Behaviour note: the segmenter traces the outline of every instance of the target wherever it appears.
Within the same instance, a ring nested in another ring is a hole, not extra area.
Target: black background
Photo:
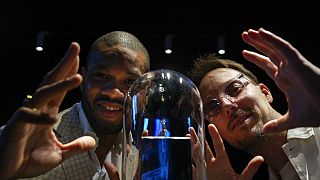
[[[139,1],[117,1],[113,2],[107,1],[50,1],[31,0],[27,1],[0,1],[0,72],[1,82],[0,121],[2,126],[9,119],[11,115],[20,105],[25,96],[36,90],[44,74],[50,70],[60,59],[72,41],[78,41],[81,47],[80,60],[82,65],[86,56],[88,48],[95,39],[108,32],[116,30],[124,30],[136,35],[146,47],[150,53],[152,70],[163,68],[177,71],[186,74],[195,58],[204,53],[217,51],[217,37],[223,34],[226,38],[226,54],[222,57],[234,59],[243,64],[257,74],[260,81],[264,82],[272,92],[275,99],[273,105],[280,113],[285,113],[287,108],[284,96],[262,70],[246,61],[241,54],[242,49],[254,50],[241,40],[241,33],[250,28],[256,29],[262,27],[275,33],[288,41],[298,49],[308,59],[316,65],[320,65],[318,58],[319,43],[319,11],[316,5],[306,1],[198,1],[194,0],[178,1],[149,1],[145,2]],[[243,170],[250,157],[245,153],[238,152],[227,145],[227,149],[233,166],[239,173]],[[63,109],[80,100],[80,89],[75,89],[68,94],[61,107]],[[36,36],[41,30],[49,33],[45,39],[46,46],[43,52],[35,51]],[[172,42],[173,54],[167,56],[164,52],[164,39],[167,34],[173,34],[174,38]],[[256,175],[255,179],[268,179],[265,164]]]

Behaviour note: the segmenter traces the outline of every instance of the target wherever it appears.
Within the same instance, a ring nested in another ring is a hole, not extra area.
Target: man
[[[264,161],[269,165],[269,179],[318,179],[320,175],[320,148],[320,128],[307,127],[285,130],[287,128],[302,126],[319,126],[319,108],[312,97],[318,96],[313,90],[305,89],[305,85],[310,85],[310,78],[319,77],[319,69],[306,60],[302,55],[287,42],[267,31],[261,29],[257,31],[251,30],[242,34],[244,41],[252,45],[257,49],[266,54],[270,59],[262,55],[248,51],[243,52],[244,57],[265,70],[270,77],[274,79],[277,85],[286,95],[288,102],[288,111],[285,115],[281,115],[270,105],[273,100],[271,93],[266,85],[258,82],[257,78],[240,64],[232,60],[220,59],[212,54],[199,59],[195,63],[193,70],[193,78],[199,89],[203,102],[203,111],[205,119],[212,123],[209,127],[209,132],[213,140],[216,154],[214,155],[207,145],[207,171],[208,179],[252,179],[260,164]],[[251,160],[241,175],[235,173],[230,164],[221,137],[234,147],[248,152],[256,157]],[[276,131],[276,133],[266,134],[266,132]],[[308,73],[308,75],[298,76],[302,73]],[[309,80],[306,82],[302,79]]]
[[[76,42],[72,44],[69,51],[59,64],[45,78],[42,84],[25,106],[17,111],[9,122],[10,126],[6,126],[1,134],[0,151],[10,155],[10,151],[16,151],[14,147],[20,148],[21,152],[13,152],[12,154],[20,154],[24,157],[8,164],[16,169],[7,168],[11,172],[0,171],[0,174],[6,174],[5,178],[15,178],[32,177],[42,174],[39,179],[88,179],[109,178],[104,167],[109,171],[110,179],[119,177],[121,166],[122,107],[125,95],[132,82],[149,70],[149,56],[147,51],[140,41],[133,35],[123,31],[116,31],[107,34],[97,39],[90,48],[85,66],[81,71],[82,77],[77,74],[79,59],[78,55],[80,48]],[[82,101],[58,114],[58,121],[54,119],[59,107],[66,92],[81,83],[83,77],[81,86],[82,96]],[[15,128],[20,125],[31,133],[24,131],[20,136]],[[0,163],[7,165],[8,159],[1,157]],[[14,146],[8,139],[19,141],[19,145]],[[31,142],[35,145],[33,146],[25,144]],[[86,153],[81,153],[93,148],[94,149]],[[95,142],[91,137],[95,138]]]

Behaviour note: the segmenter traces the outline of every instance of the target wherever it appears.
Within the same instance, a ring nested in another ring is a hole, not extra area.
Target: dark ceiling
[[[189,0],[178,2],[156,1],[143,2],[105,1],[91,2],[79,1],[50,1],[31,0],[22,2],[10,1],[0,1],[0,40],[1,49],[0,58],[2,62],[1,71],[3,93],[1,119],[7,119],[14,109],[18,107],[25,94],[33,92],[41,80],[43,75],[55,65],[64,53],[71,41],[76,41],[80,43],[82,50],[80,55],[81,59],[85,59],[86,51],[92,42],[102,34],[115,30],[124,30],[134,34],[143,42],[149,51],[151,58],[151,69],[166,68],[186,73],[195,58],[204,53],[216,51],[217,37],[221,35],[226,36],[226,52],[225,57],[235,59],[255,70],[260,72],[258,68],[244,60],[241,56],[242,49],[250,47],[243,43],[240,36],[243,31],[252,28],[263,27],[272,31],[291,42],[308,58],[318,66],[317,55],[319,35],[318,20],[318,10],[316,6],[305,1],[213,1],[208,2],[204,1]],[[50,34],[46,36],[46,50],[40,53],[34,50],[36,35],[41,31],[46,31]],[[173,34],[174,38],[172,43],[174,52],[170,56],[163,53],[165,34]],[[266,77],[264,73],[260,73],[262,79]]]
[[[2,62],[1,71],[3,93],[1,119],[7,119],[13,110],[17,108],[25,95],[34,91],[41,80],[43,75],[53,67],[63,55],[71,41],[76,41],[80,43],[82,50],[80,55],[81,59],[85,59],[86,51],[92,42],[102,34],[115,30],[125,30],[137,36],[145,45],[149,51],[151,58],[151,69],[168,68],[185,74],[195,58],[204,53],[216,51],[217,37],[221,35],[225,36],[227,52],[224,57],[236,59],[254,70],[260,72],[258,68],[244,60],[241,56],[242,49],[250,47],[243,43],[240,36],[243,31],[252,28],[264,27],[289,40],[308,58],[314,63],[318,65],[317,56],[319,34],[317,22],[318,11],[315,5],[301,1],[280,1],[276,2],[268,1],[203,1],[189,0],[178,2],[156,1],[143,2],[105,1],[90,2],[80,1],[50,1],[31,0],[22,2],[10,1],[0,1],[0,40],[1,49],[0,58]],[[49,33],[45,38],[46,50],[40,53],[34,50],[36,36],[41,30]],[[172,42],[174,52],[170,56],[163,53],[165,34],[173,34],[174,38]],[[266,77],[264,73],[260,73],[262,78]],[[272,81],[266,78],[273,86]]]
[[[82,63],[89,45],[97,38],[105,33],[116,30],[125,30],[135,35],[144,43],[150,54],[152,69],[166,68],[186,73],[195,58],[204,53],[216,51],[217,37],[221,35],[226,36],[226,52],[225,57],[235,59],[250,68],[255,72],[259,72],[259,78],[266,82],[275,92],[275,105],[281,112],[285,112],[286,108],[285,100],[282,94],[268,77],[255,66],[244,60],[241,56],[241,51],[245,48],[253,49],[241,41],[241,33],[246,29],[263,27],[275,33],[288,40],[306,56],[312,62],[319,66],[320,62],[318,57],[319,45],[319,7],[306,1],[281,0],[275,1],[226,1],[206,1],[188,0],[176,2],[172,1],[152,1],[144,2],[136,1],[132,2],[118,1],[51,1],[30,0],[18,2],[5,0],[0,2],[0,59],[2,63],[0,68],[2,95],[0,118],[2,124],[6,122],[14,110],[19,107],[25,95],[31,93],[36,89],[44,74],[50,70],[62,57],[70,42],[75,41],[79,42],[82,48],[80,56]],[[45,38],[46,50],[40,53],[35,51],[35,44],[36,36],[41,30],[49,33]],[[173,54],[167,55],[163,53],[165,34],[173,34]],[[80,99],[80,93],[77,89],[68,94],[62,108],[67,107]]]

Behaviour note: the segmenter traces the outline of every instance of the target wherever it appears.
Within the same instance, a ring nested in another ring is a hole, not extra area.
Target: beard
[[[256,152],[260,152],[261,149],[269,143],[266,143],[272,139],[274,135],[272,133],[266,134],[262,130],[265,123],[276,118],[276,117],[274,114],[270,113],[270,114],[257,118],[256,124],[252,127],[248,127],[247,131],[249,132],[249,137],[247,137],[244,139],[238,141],[238,148],[242,150],[246,151],[251,154],[255,154]],[[253,114],[257,117],[257,113],[254,112],[254,110],[251,110]]]
[[[250,153],[257,151],[268,138],[270,138],[270,136],[269,134],[267,135],[263,133],[262,129],[263,125],[262,121],[259,120],[257,124],[253,127],[250,129],[248,129],[250,136],[245,139],[238,141],[238,146],[239,149],[244,150]]]
[[[122,122],[121,120],[118,124],[114,124],[108,123],[98,118],[94,115],[94,110],[92,106],[90,104],[86,96],[85,97],[85,93],[83,93],[82,98],[82,104],[84,112],[87,118],[89,123],[94,130],[96,132],[94,133],[106,135],[117,133],[121,131],[122,129]]]

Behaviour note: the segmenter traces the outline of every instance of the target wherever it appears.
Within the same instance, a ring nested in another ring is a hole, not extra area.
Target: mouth
[[[238,127],[242,126],[249,117],[251,117],[251,115],[247,113],[243,114],[238,115],[238,117],[234,118],[236,119],[231,120],[231,123],[230,130],[233,130]]]
[[[119,116],[117,115],[122,114],[122,109],[123,109],[122,105],[121,105],[117,103],[113,103],[106,101],[101,101],[97,102],[97,105],[99,113],[101,113],[102,116],[106,117],[110,117]]]

